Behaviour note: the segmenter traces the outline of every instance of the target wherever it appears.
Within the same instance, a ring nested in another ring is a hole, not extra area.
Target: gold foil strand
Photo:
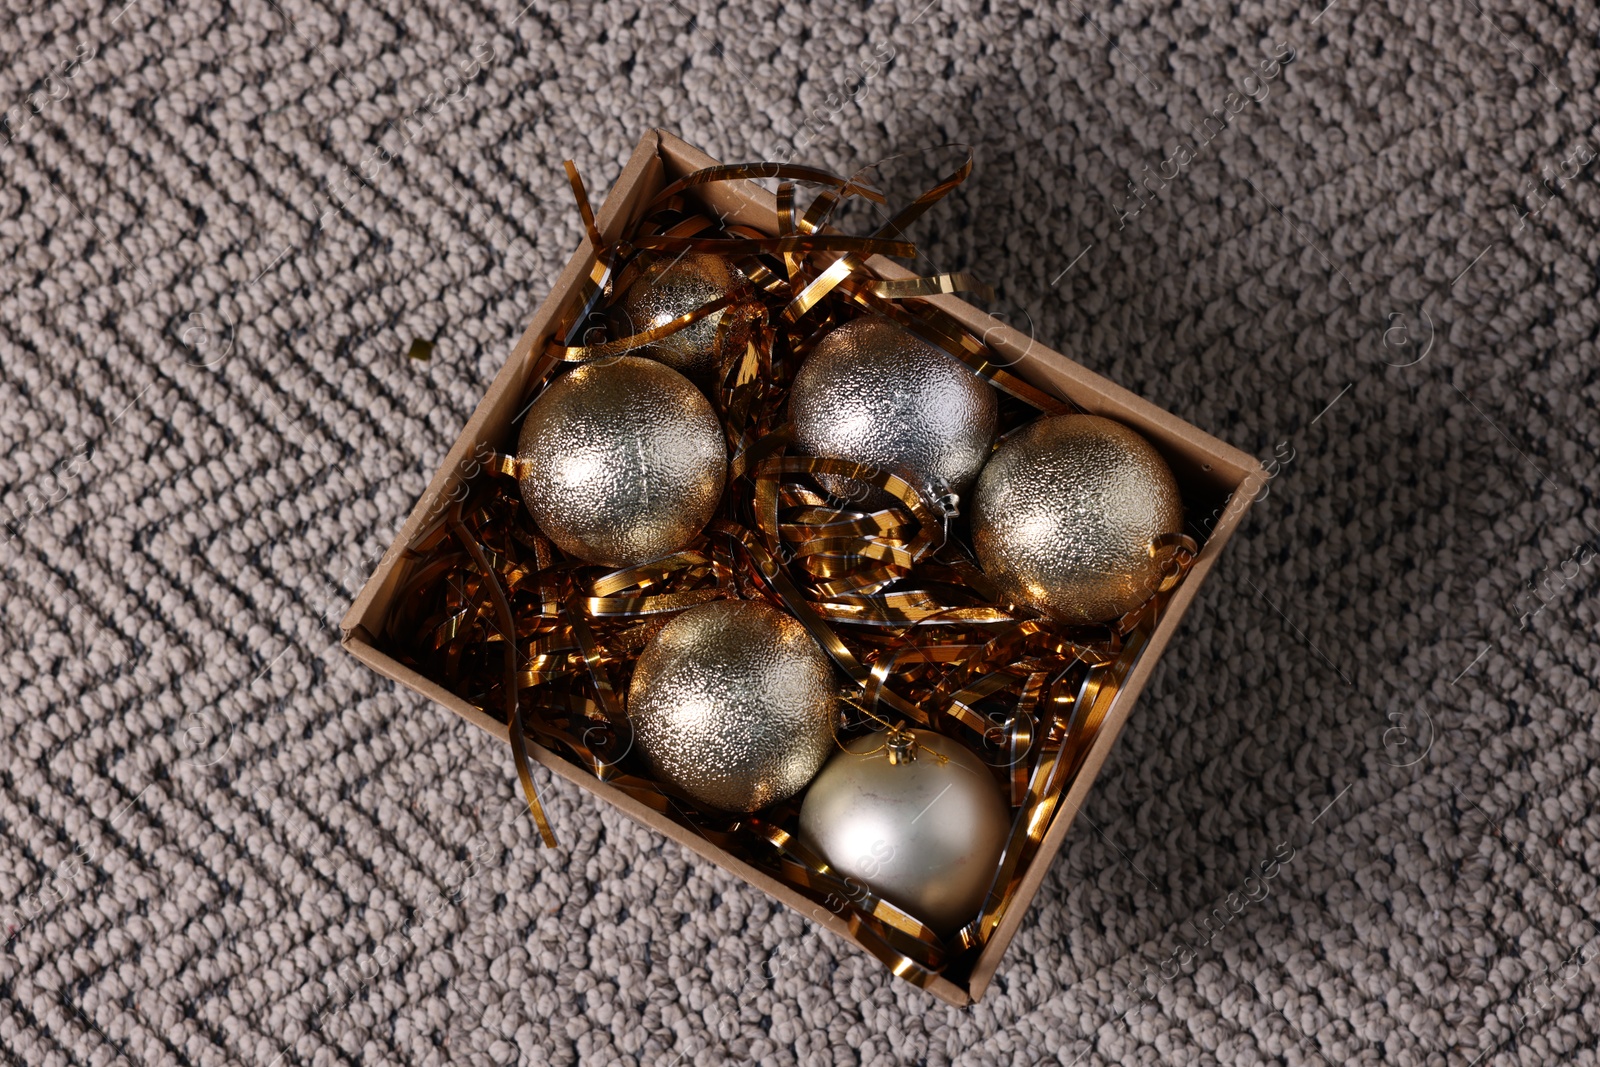
[[[511,744],[526,802],[539,831],[544,847],[557,848],[557,841],[539,800],[529,767],[530,760],[523,739],[523,713],[518,701],[515,681],[517,673],[517,651],[514,642],[506,641],[504,658],[507,681],[505,696]],[[481,546],[461,521],[461,506],[459,501],[452,506],[450,523],[463,546],[482,570],[491,590],[502,629],[507,635],[515,631],[515,624],[509,604],[498,584]]]
[[[994,299],[994,289],[989,285],[964,272],[952,272],[900,280],[878,280],[866,283],[864,289],[883,300],[899,300],[932,295],[972,292],[988,300]]]
[[[585,231],[591,245],[597,256],[604,259],[607,248],[597,227],[595,217],[583,183],[573,160],[564,160],[563,165],[575,198]]]

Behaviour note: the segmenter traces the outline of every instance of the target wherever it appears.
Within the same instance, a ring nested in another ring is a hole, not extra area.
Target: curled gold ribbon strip
[[[974,164],[973,146],[964,144],[952,144],[938,147],[957,147],[965,149],[964,159],[957,169],[920,195],[909,205],[881,227],[875,236],[892,235],[897,237],[904,233],[905,229],[928,209],[969,177]],[[871,169],[881,166],[885,160],[872,165]]]
[[[866,253],[865,249],[846,249],[851,253],[831,265],[795,296],[783,312],[784,321],[793,323],[798,321],[827,295],[849,278],[864,274],[866,270],[864,262],[858,253]],[[968,145],[966,156],[959,170],[932,187],[886,223],[873,235],[874,239],[898,238],[909,224],[970,175],[973,162],[971,149]],[[823,195],[808,214],[803,228],[809,233],[815,233],[835,204],[828,193]],[[871,288],[885,283],[874,279],[866,283]]]
[[[991,286],[964,272],[953,272],[900,280],[879,280],[866,283],[863,289],[875,296],[887,300],[899,300],[932,295],[972,292],[992,301],[995,294]]]
[[[861,268],[859,261],[847,256],[836,261],[796,294],[782,313],[783,322],[795,323],[845,280]]]
[[[598,229],[593,211],[580,175],[573,161],[565,160],[563,165],[573,191],[585,232],[593,249],[599,254],[607,249]]]
[[[518,700],[515,682],[517,671],[517,655],[514,643],[506,642],[504,660],[508,683],[504,691],[507,704],[507,719],[512,728],[509,735],[519,777],[530,812],[538,828],[545,847],[557,848],[557,840],[544,812],[531,776],[530,759],[526,750],[523,710]],[[502,633],[514,632],[515,624],[509,603],[494,576],[491,566],[481,546],[461,521],[461,504],[453,504],[449,520],[451,527],[486,578],[494,601]]]

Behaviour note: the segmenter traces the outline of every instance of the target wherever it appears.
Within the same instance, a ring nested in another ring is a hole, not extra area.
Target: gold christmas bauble
[[[977,918],[994,879],[1010,827],[1010,814],[994,777],[984,762],[957,741],[926,730],[882,731],[856,739],[832,757],[808,789],[800,813],[799,838],[844,877],[862,882],[877,894],[945,935]]]
[[[615,338],[630,336],[658,327],[699,307],[730,294],[747,284],[743,273],[722,256],[705,253],[692,253],[657,260],[644,270],[609,313],[610,331]],[[750,322],[750,302],[738,302],[677,330],[658,341],[638,349],[638,353],[659,360],[701,384],[709,384],[716,369],[715,339],[719,324],[730,315],[727,351],[742,351]]]
[[[790,392],[789,415],[798,447],[809,455],[853,461],[882,469],[908,472],[915,486],[935,497],[952,492],[964,498],[986,459],[996,426],[997,400],[994,390],[966,366],[884,316],[867,315],[835,327],[819,341],[798,371]],[[861,498],[861,488],[847,479],[824,475],[818,478],[835,495]]]
[[[686,378],[660,363],[639,357],[621,357],[576,367],[549,385],[530,407],[519,438],[520,482],[523,498],[538,527],[563,551],[591,563],[622,568],[655,559],[681,549],[705,526],[720,500],[728,464],[721,424],[708,401]]]
[[[1062,415],[1038,419],[1003,442],[979,475],[973,498],[972,537],[979,565],[1010,601],[1029,605],[1062,622],[1082,624],[1111,621],[1141,605],[1161,585],[1161,562],[1150,552],[1153,539],[1182,530],[1183,510],[1177,483],[1160,454],[1139,434],[1114,420],[1090,415]]]
[[[806,786],[834,748],[836,686],[831,662],[800,622],[779,609],[760,601],[721,600],[691,608],[667,623],[640,653],[628,693],[628,712],[636,743],[655,775],[707,807],[734,812],[754,811],[790,797]]]

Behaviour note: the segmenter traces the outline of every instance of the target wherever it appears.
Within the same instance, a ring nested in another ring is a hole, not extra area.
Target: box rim
[[[964,986],[939,975],[923,989],[955,1007],[967,1007],[982,997],[1025,917],[1032,911],[1040,887],[1157,663],[1253,500],[1255,489],[1243,490],[1266,479],[1256,459],[1049,347],[1027,338],[1026,360],[1036,344],[1051,369],[1107,403],[1097,409],[1143,428],[1153,423],[1182,440],[1189,452],[1207,455],[1224,485],[1232,477],[1223,513],[1128,674],[1079,771],[1061,801],[1006,914],[975,961]],[[392,590],[403,552],[459,476],[467,452],[482,433],[501,393],[533,365],[536,345],[563,309],[581,275],[594,269],[595,251],[585,233],[429,483],[341,622],[341,644],[374,671],[402,684],[509,744],[509,727],[381,650],[367,624],[381,595]],[[824,927],[864,952],[841,917],[529,739],[530,755],[554,774],[609,802],[642,825],[653,829]],[[711,167],[717,160],[659,127],[644,133],[597,213],[597,226],[609,239],[620,229],[623,205],[653,163]],[[1022,334],[955,296],[930,297],[927,302],[964,320],[985,319],[983,336],[1014,347]],[[776,213],[776,197],[752,183],[728,183],[753,209]],[[872,257],[872,266],[886,277],[911,277],[911,272],[882,257]]]

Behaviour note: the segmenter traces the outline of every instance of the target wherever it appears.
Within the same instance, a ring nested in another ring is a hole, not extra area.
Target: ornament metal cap
[[[898,727],[891,727],[885,736],[885,744],[890,764],[897,765],[917,759],[917,744],[915,735]]]

